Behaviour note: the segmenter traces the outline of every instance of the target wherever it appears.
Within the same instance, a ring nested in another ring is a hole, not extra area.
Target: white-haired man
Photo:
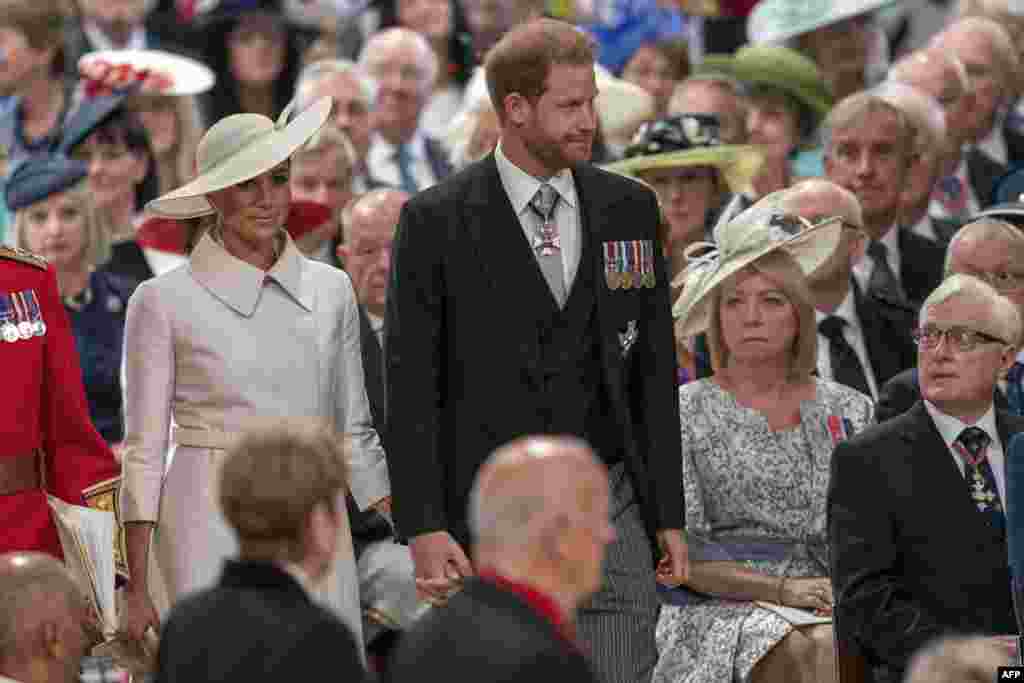
[[[914,350],[909,333],[915,317],[901,308],[894,309],[862,292],[853,279],[853,268],[863,258],[867,242],[860,204],[852,192],[826,179],[807,179],[764,199],[777,201],[779,207],[814,223],[836,216],[842,217],[843,225],[839,245],[829,260],[808,279],[815,303],[819,337],[817,370],[820,376],[852,387],[873,398],[877,398],[879,389],[884,382],[914,362]]]
[[[957,57],[963,64],[971,81],[975,102],[970,121],[970,143],[976,145],[979,151],[994,161],[1005,166],[1021,160],[1024,149],[1024,137],[1004,126],[1008,107],[1015,102],[1019,94],[1019,56],[1008,31],[993,19],[973,16],[958,19],[933,38],[932,45]]]
[[[935,216],[963,219],[989,204],[996,181],[1005,171],[1005,167],[971,147],[973,132],[977,125],[973,123],[976,98],[968,72],[964,65],[956,56],[942,49],[932,47],[909,54],[890,68],[889,79],[910,85],[925,92],[937,100],[943,108],[952,152],[950,162],[934,192],[930,213]]]
[[[334,125],[348,137],[356,157],[352,182],[352,191],[359,193],[386,184],[369,176],[366,163],[371,141],[371,114],[375,105],[377,88],[373,80],[361,71],[355,63],[341,59],[329,59],[311,63],[301,71],[296,84],[296,95],[300,109],[321,97],[330,96],[334,104],[332,111]]]
[[[995,218],[983,218],[967,224],[955,234],[947,249],[945,271],[947,276],[957,273],[966,273],[987,281],[1017,306],[1024,316],[1024,261],[1024,235],[1016,227]],[[909,369],[892,378],[881,387],[875,418],[880,422],[901,414],[910,409],[920,397],[917,369]],[[1020,353],[1009,373],[1006,383],[1001,382],[995,394],[997,408],[1008,409],[1015,414],[1024,414],[1024,353]]]
[[[392,28],[373,35],[367,42],[359,58],[360,68],[375,81],[378,86],[376,104],[371,117],[373,133],[367,159],[368,174],[387,184],[412,194],[432,186],[447,176],[452,169],[441,143],[427,135],[421,126],[421,117],[431,95],[439,67],[437,58],[426,39],[416,32],[402,28]]]
[[[1004,459],[1009,438],[1024,429],[1024,419],[995,409],[992,396],[998,380],[1014,361],[1022,332],[1019,308],[984,281],[969,275],[957,274],[947,279],[925,301],[916,335],[922,400],[904,415],[870,428],[837,445],[833,455],[828,498],[828,519],[838,639],[855,642],[875,669],[875,681],[900,681],[912,654],[935,637],[956,633],[1009,634],[1017,631],[1012,608],[1004,519]]]
[[[574,610],[601,586],[604,549],[616,536],[610,520],[609,484],[606,469],[584,442],[570,437],[523,437],[500,448],[479,468],[470,497],[469,516],[473,537],[473,553],[478,572],[446,606],[424,618],[400,641],[387,680],[435,679],[455,670],[463,680],[496,681],[528,680],[591,683],[595,680],[574,636]]]

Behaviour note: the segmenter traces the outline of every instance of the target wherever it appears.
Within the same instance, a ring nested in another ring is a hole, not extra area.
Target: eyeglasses
[[[913,331],[912,336],[919,349],[932,350],[936,349],[945,337],[950,347],[962,352],[970,352],[980,345],[996,343],[1009,347],[1009,343],[997,337],[962,326],[956,326],[945,329],[930,327],[920,328]]]

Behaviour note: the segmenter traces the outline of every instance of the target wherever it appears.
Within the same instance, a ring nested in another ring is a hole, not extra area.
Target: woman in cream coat
[[[149,626],[158,627],[157,606],[162,614],[183,594],[215,583],[224,559],[238,551],[215,500],[215,477],[226,447],[244,428],[265,418],[320,417],[350,438],[351,491],[361,510],[371,506],[387,513],[390,503],[387,470],[379,440],[371,425],[359,349],[359,320],[353,287],[344,272],[301,256],[284,227],[290,201],[288,158],[318,131],[330,112],[330,100],[324,97],[285,126],[287,111],[277,123],[255,113],[229,116],[212,127],[197,147],[198,178],[150,203],[147,209],[159,215],[181,219],[216,213],[216,224],[196,245],[188,264],[141,285],[128,304],[126,330],[125,373],[126,434],[123,459],[124,479],[120,502],[126,530],[131,581],[126,590],[121,623],[131,636],[141,638]],[[358,587],[347,524],[343,524],[345,538],[331,578],[318,588],[320,599],[334,608],[360,638]],[[154,527],[153,558],[147,554]],[[345,516],[345,502],[340,500],[337,513]]]

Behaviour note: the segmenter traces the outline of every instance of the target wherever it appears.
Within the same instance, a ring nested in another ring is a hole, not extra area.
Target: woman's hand
[[[138,642],[145,642],[144,637],[147,630],[152,627],[155,633],[159,633],[160,624],[157,612],[148,593],[148,589],[144,586],[135,588],[130,585],[125,589],[120,616],[120,629],[131,639]]]
[[[780,591],[781,604],[785,606],[804,608],[823,614],[831,614],[833,603],[832,585],[829,578],[822,577],[818,578],[782,578],[783,584]]]

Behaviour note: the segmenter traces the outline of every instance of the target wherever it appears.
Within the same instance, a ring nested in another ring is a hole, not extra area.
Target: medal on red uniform
[[[45,335],[47,328],[46,324],[43,319],[41,309],[36,294],[33,290],[29,290],[25,293],[29,308],[29,312],[35,336],[41,336]]]
[[[19,338],[18,328],[15,322],[16,316],[12,299],[11,294],[5,293],[0,293],[0,334],[6,342],[11,343],[16,342]]]
[[[28,308],[23,292],[17,292],[12,295],[17,322],[17,327],[19,338],[23,340],[27,340],[35,336],[34,327],[30,319]]]

